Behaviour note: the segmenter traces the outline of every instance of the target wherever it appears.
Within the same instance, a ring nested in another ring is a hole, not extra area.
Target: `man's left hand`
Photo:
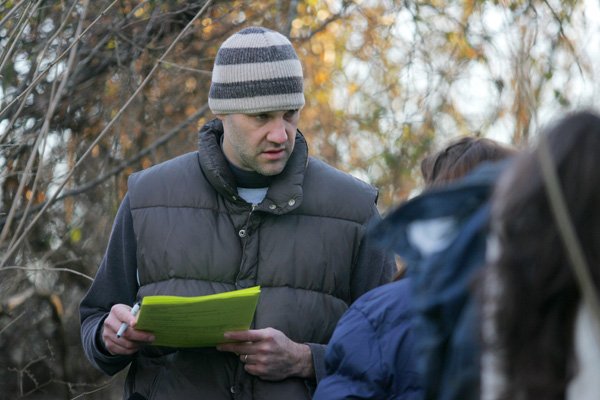
[[[272,328],[264,328],[266,329],[225,332],[225,339],[237,342],[218,345],[216,350],[232,352],[238,354],[245,367],[246,372],[266,380],[277,381],[293,376],[308,378],[314,377],[314,370],[311,351],[308,345],[294,342],[280,331]]]

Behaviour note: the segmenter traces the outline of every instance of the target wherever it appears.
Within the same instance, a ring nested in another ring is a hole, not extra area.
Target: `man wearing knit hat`
[[[368,243],[364,234],[368,223],[378,218],[376,189],[308,155],[307,143],[297,127],[304,100],[302,66],[288,38],[263,27],[250,27],[237,32],[222,44],[215,61],[208,104],[217,118],[204,126],[199,133],[199,149],[130,176],[128,191],[117,214],[108,247],[92,286],[80,306],[83,345],[88,358],[99,369],[112,375],[131,363],[125,387],[125,398],[286,399],[309,399],[324,370],[323,353],[339,317],[358,296],[388,280],[394,267],[393,259]],[[224,292],[258,285],[262,288],[251,330],[225,333],[224,343],[214,348],[181,349],[152,346],[153,334],[137,330],[129,306],[147,295],[197,296]],[[121,336],[116,333],[123,322],[130,325]]]

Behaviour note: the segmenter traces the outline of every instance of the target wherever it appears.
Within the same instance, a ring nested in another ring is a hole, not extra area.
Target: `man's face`
[[[254,171],[266,176],[276,175],[282,172],[294,148],[296,131],[299,118],[299,110],[289,110],[287,111],[275,111],[256,114],[230,114],[217,116],[223,123],[224,131],[223,150],[228,160],[238,168],[249,171]]]

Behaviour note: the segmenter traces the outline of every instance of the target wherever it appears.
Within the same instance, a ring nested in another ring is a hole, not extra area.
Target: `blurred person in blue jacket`
[[[482,364],[482,400],[514,399],[575,400],[600,399],[600,311],[597,307],[600,289],[600,171],[597,164],[600,147],[600,115],[589,112],[579,112],[564,117],[539,138],[535,148],[522,154],[502,177],[492,197],[489,262],[483,285],[484,300],[482,333],[484,341]],[[558,207],[556,200],[562,197],[564,207]],[[576,248],[580,257],[572,257]]]
[[[483,173],[465,183],[453,184],[483,162],[502,160],[513,154],[514,149],[489,139],[472,137],[464,137],[452,142],[443,149],[425,158],[420,165],[426,188],[425,193],[407,202],[372,229],[371,235],[385,246],[396,250],[408,267],[408,277],[403,279],[402,272],[398,274],[393,282],[370,291],[357,300],[341,318],[330,341],[326,355],[327,376],[319,383],[314,399],[420,399],[424,397],[422,373],[417,361],[421,356],[413,326],[413,312],[414,302],[412,269],[445,240],[444,235],[435,237],[420,236],[419,231],[426,227],[418,227],[418,220],[439,214],[447,217],[451,211],[466,205],[470,211],[487,196],[489,189],[490,173]],[[441,219],[441,226],[447,231],[447,219]],[[418,251],[421,257],[411,257]],[[429,223],[429,228],[436,229]]]

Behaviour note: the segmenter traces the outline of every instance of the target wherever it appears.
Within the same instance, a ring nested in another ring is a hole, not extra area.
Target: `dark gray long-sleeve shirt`
[[[129,364],[133,356],[112,356],[104,348],[99,336],[101,325],[114,304],[124,304],[133,305],[138,288],[137,277],[136,244],[128,196],[125,196],[114,221],[112,231],[106,252],[93,283],[80,305],[81,333],[84,350],[87,357],[97,368],[110,375],[115,374]]]

